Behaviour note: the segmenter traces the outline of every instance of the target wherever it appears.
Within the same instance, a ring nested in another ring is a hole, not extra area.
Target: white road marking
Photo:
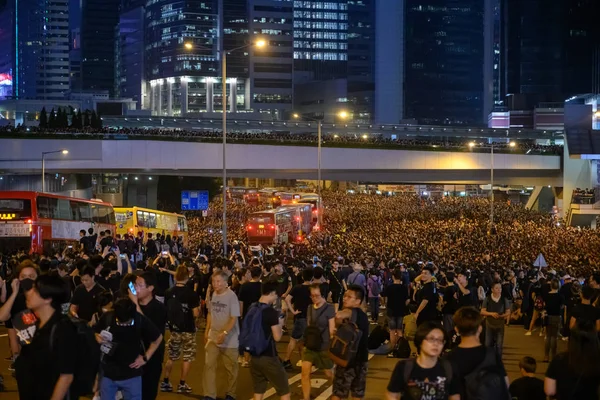
[[[295,375],[288,379],[288,383],[290,387],[295,383],[301,380],[301,373]],[[275,388],[271,388],[266,391],[263,398],[264,399],[268,398],[276,394]],[[316,369],[318,368],[312,367],[312,373],[313,373],[318,370]],[[249,399],[253,400],[253,398]]]
[[[6,337],[9,335],[7,334],[4,334],[0,335],[0,337]]]

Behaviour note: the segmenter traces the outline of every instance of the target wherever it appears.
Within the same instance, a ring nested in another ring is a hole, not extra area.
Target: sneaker
[[[244,368],[248,368],[249,366],[249,362],[245,360],[243,362],[242,360],[241,366]]]
[[[541,330],[539,333],[540,338],[541,337],[543,336],[543,332]]]
[[[283,361],[282,364],[285,369],[289,369],[293,368],[293,366],[290,360],[286,360],[288,361]]]
[[[172,384],[170,382],[166,382],[162,381],[160,385],[160,390],[163,392],[172,392],[173,390]]]
[[[177,389],[177,393],[190,393],[192,392],[192,388],[186,383],[182,384],[179,384]]]
[[[15,363],[14,361],[9,365],[8,370],[12,372],[15,372]]]
[[[562,337],[562,339],[561,337],[562,341],[569,341],[569,337]]]
[[[387,356],[387,358],[395,358],[394,355],[393,351],[392,353],[388,353]]]
[[[525,336],[531,336],[532,334],[532,332],[531,331],[527,331],[525,334]]]

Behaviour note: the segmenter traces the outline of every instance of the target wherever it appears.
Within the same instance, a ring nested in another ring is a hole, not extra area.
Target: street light
[[[227,118],[226,114],[227,110],[227,54],[249,47],[254,46],[258,48],[263,48],[267,46],[267,41],[260,39],[256,41],[230,50],[221,49],[222,95],[222,105],[223,109],[222,122],[222,172],[223,186],[222,190],[223,202],[223,211],[222,215],[223,221],[222,235],[223,239],[223,252],[224,256],[227,256],[227,222],[226,218],[227,212],[227,182],[226,159],[226,136],[227,132],[226,128]],[[186,42],[183,47],[187,50],[191,50],[195,48],[202,50],[211,50],[213,49],[202,46],[194,46],[194,44],[190,42]]]
[[[60,153],[64,155],[66,155],[70,152],[66,149],[61,149],[61,150],[42,152],[42,192],[45,193],[45,156],[49,154],[53,154]]]
[[[318,119],[306,117],[303,118],[312,121],[317,122],[318,132],[317,131],[318,137],[318,155],[317,184],[317,193],[320,201],[322,201],[321,196],[321,166],[322,144],[322,119]],[[318,225],[319,229],[322,229],[322,209],[318,209]],[[345,111],[341,111],[337,115],[343,119],[347,118],[349,114]],[[301,116],[297,113],[292,113],[293,117],[297,120]],[[337,135],[333,136],[337,138]]]
[[[490,187],[491,195],[490,216],[490,229],[492,229],[494,225],[494,188],[493,190],[494,184],[494,143],[492,138],[489,148],[491,149],[490,162],[491,162],[490,171]],[[469,142],[469,146],[472,150],[476,146],[476,142]],[[508,143],[510,148],[514,148],[516,145],[516,143],[512,141]]]

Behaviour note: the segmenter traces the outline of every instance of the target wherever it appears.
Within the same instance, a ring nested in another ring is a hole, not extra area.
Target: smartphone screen
[[[126,255],[124,254],[120,254],[120,258],[123,259],[127,258],[126,257]]]
[[[133,282],[129,282],[129,288],[131,292],[133,295],[137,295],[137,293],[134,286]]]
[[[68,248],[70,248],[70,249],[74,247],[71,245],[69,245]]]

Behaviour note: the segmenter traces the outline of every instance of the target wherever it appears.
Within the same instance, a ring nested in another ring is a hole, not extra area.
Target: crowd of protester
[[[51,255],[6,254],[0,258],[0,321],[7,321],[13,367],[21,399],[63,399],[89,395],[112,400],[119,391],[125,399],[155,399],[159,390],[187,394],[195,392],[186,380],[198,352],[197,343],[203,339],[202,395],[205,400],[217,399],[216,365],[223,365],[226,375],[225,400],[236,399],[239,368],[249,368],[255,400],[263,397],[270,383],[281,400],[292,398],[286,372],[300,359],[302,399],[311,399],[311,375],[315,366],[332,382],[332,399],[365,397],[370,353],[401,359],[394,368],[385,395],[387,399],[541,399],[548,395],[559,399],[596,398],[600,379],[600,306],[599,235],[593,230],[566,227],[550,215],[524,209],[522,205],[497,202],[492,227],[489,222],[490,201],[480,198],[453,198],[425,199],[414,195],[378,196],[324,191],[324,226],[300,243],[263,246],[247,246],[244,227],[248,214],[258,208],[241,203],[228,203],[228,252],[222,252],[222,203],[214,200],[206,217],[188,214],[189,243],[165,235],[116,238],[109,232],[82,232],[79,245]],[[524,334],[545,336],[545,358],[524,357],[519,364],[523,377],[509,384],[502,360],[506,324],[520,324]],[[534,377],[538,363],[549,362],[544,382]],[[275,344],[287,333],[290,342],[281,354]],[[179,382],[173,381],[173,365],[182,358]],[[568,341],[568,352],[558,352],[558,341]],[[532,265],[541,252],[545,258],[545,264]]]
[[[322,138],[324,145],[373,145],[388,148],[410,148],[436,150],[490,152],[489,144],[481,141],[475,141],[476,146],[469,146],[474,140],[423,136],[416,138],[392,138],[379,134],[355,134],[323,133]],[[167,137],[182,140],[218,141],[222,140],[222,131],[201,129],[197,130],[166,129],[158,128],[121,128],[105,127],[98,129],[89,127],[81,128],[63,128],[15,127],[6,126],[0,128],[0,134],[5,133],[67,134],[80,136],[101,135],[107,138]],[[316,132],[296,133],[266,130],[262,132],[238,130],[232,129],[227,132],[227,139],[232,142],[259,143],[266,141],[312,145],[317,143],[318,138]],[[545,145],[537,144],[535,140],[519,140],[516,148],[510,147],[507,142],[494,142],[494,150],[498,152],[517,152],[529,154],[549,154],[558,155],[562,154],[563,146],[557,145]]]

